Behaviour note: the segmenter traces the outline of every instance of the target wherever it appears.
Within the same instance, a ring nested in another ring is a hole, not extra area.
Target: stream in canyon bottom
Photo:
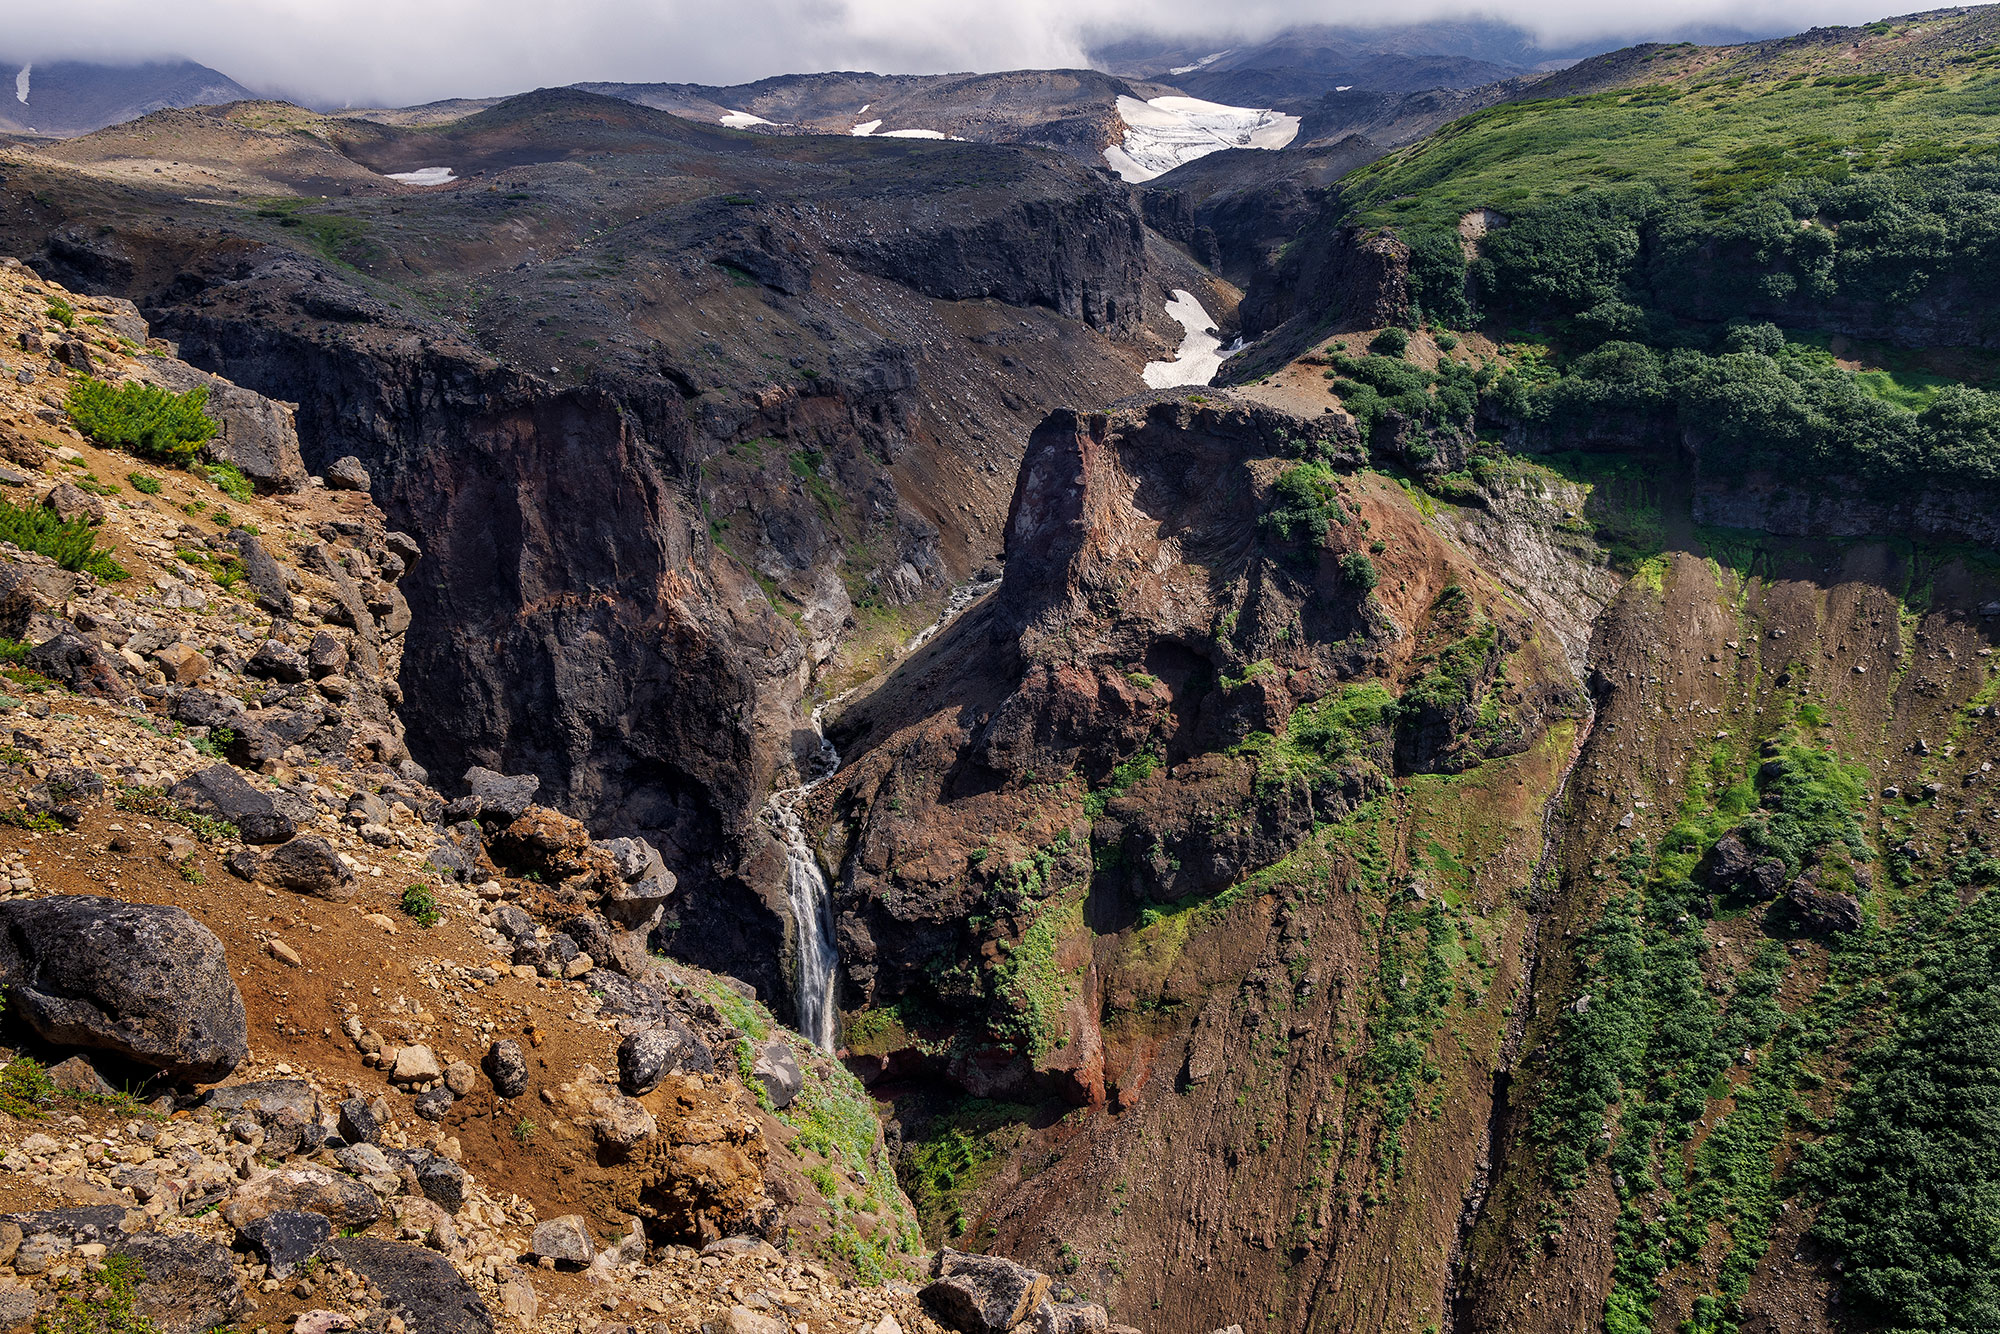
[[[825,1052],[835,1049],[839,1016],[836,993],[839,958],[835,940],[830,885],[806,834],[800,814],[801,804],[812,792],[839,772],[843,757],[822,732],[825,711],[846,698],[845,693],[815,707],[809,717],[818,750],[802,767],[804,783],[775,793],[766,804],[763,818],[787,849],[787,895],[796,933],[795,999],[799,1031]],[[973,580],[953,590],[939,618],[910,638],[901,656],[912,654],[1000,581]]]

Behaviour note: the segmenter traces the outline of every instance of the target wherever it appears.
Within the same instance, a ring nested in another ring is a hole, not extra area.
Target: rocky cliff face
[[[1648,1123],[1576,1108],[1594,1059],[1584,1021],[1632,987],[1608,942],[1639,891],[1668,903],[1697,856],[1715,898],[1661,911],[1704,915],[1700,965],[1710,996],[1677,1021],[1738,1033],[1776,956],[1793,960],[1778,1005],[1805,1016],[1840,936],[1864,924],[1881,875],[1828,845],[1767,866],[1766,915],[1716,915],[1755,858],[1717,833],[1744,818],[1732,773],[1773,791],[1822,744],[1897,776],[1983,699],[1977,615],[1991,578],[1946,557],[1910,569],[1883,547],[1774,538],[1706,560],[1675,537],[1629,581],[1610,571],[1579,512],[1618,529],[1622,492],[1523,462],[1489,474],[1473,504],[1441,505],[1361,472],[1342,429],[1203,396],[1048,419],[1030,444],[1010,515],[1007,573],[1001,588],[847,711],[834,726],[851,764],[818,809],[819,853],[836,874],[849,1058],[892,1101],[911,1191],[928,1226],[1078,1274],[1120,1311],[1191,1332],[1261,1309],[1287,1329],[1345,1329],[1405,1321],[1460,1329],[1569,1328],[1595,1322],[1629,1279],[1635,1210],[1722,1209],[1737,1251],[1673,1253],[1679,1285],[1654,1308],[1679,1322],[1705,1292],[1776,1320],[1826,1308],[1828,1275],[1789,1219],[1771,1234],[1701,1183],[1732,1119],[1757,1117],[1765,1076],[1793,1078],[1771,1032],[1742,1028],[1742,1085],[1707,1087],[1692,1162],[1633,1186]],[[1661,481],[1644,502],[1683,533],[1707,491]],[[1978,786],[1983,742],[1954,752],[1928,794]],[[1893,616],[1899,579],[1932,579],[1929,610]],[[1298,540],[1298,501],[1316,495],[1320,527]],[[1378,576],[1365,593],[1348,559],[1364,553]],[[1884,811],[1885,830],[1927,815]]]
[[[1448,1257],[1406,1239],[1450,1236],[1476,1159],[1508,997],[1521,983],[1532,923],[1523,889],[1540,851],[1541,811],[1564,773],[1584,703],[1559,643],[1381,477],[1354,471],[1361,455],[1346,429],[1201,395],[1143,402],[1106,415],[1053,414],[1032,440],[1009,517],[1007,573],[1000,589],[838,719],[834,734],[853,759],[821,809],[819,849],[837,873],[849,1053],[894,1099],[914,1174],[956,1133],[1021,1134],[1002,1162],[914,1190],[933,1227],[971,1230],[1011,1254],[1048,1254],[1168,1329],[1207,1329],[1246,1310],[1278,1311],[1287,1328],[1351,1327],[1439,1305]],[[1020,1107],[1016,1131],[994,1132],[995,1102],[1081,1107],[1053,1124]],[[1423,1051],[1449,1025],[1464,1044],[1433,1071]],[[1395,1183],[1393,1209],[1361,1204]]]
[[[643,831],[711,892],[690,896],[667,939],[785,1004],[783,860],[754,816],[802,745],[806,694],[864,677],[932,614],[947,588],[996,555],[1019,440],[1058,393],[1089,401],[1123,392],[1142,358],[1112,340],[1149,339],[1168,286],[1195,283],[1191,267],[1149,236],[1124,192],[1069,164],[1013,149],[779,142],[746,157],[741,141],[718,134],[737,180],[772,196],[672,200],[623,233],[577,236],[561,263],[543,259],[549,228],[468,239],[460,212],[383,210],[376,234],[435,296],[424,314],[363,271],[380,266],[357,250],[346,271],[227,228],[215,236],[163,225],[129,196],[130,228],[55,228],[39,237],[48,271],[137,296],[189,360],[296,404],[305,463],[317,470],[351,454],[365,466],[375,498],[431,552],[434,575],[408,587],[410,750],[442,777],[476,764],[543,777],[546,795],[604,830]],[[701,157],[707,132],[620,101],[615,125],[590,118],[598,99],[572,95],[512,102],[494,114],[502,139],[607,136],[629,154],[636,135],[674,171]],[[497,246],[513,273],[495,289],[462,286],[464,245]],[[569,204],[573,173],[506,166]],[[578,279],[579,263],[635,268],[629,289]],[[451,148],[475,162],[495,149],[477,130],[459,130]],[[352,151],[393,155],[395,144],[370,138]]]

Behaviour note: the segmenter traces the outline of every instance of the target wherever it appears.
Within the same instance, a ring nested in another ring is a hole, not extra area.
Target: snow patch
[[[1354,87],[1351,85],[1341,85],[1335,87],[1334,92],[1343,92],[1351,90]]]
[[[873,135],[884,122],[880,119],[875,119],[856,124],[850,132],[854,137],[867,137]]]
[[[1211,54],[1198,60],[1192,64],[1173,68],[1168,72],[1173,75],[1183,75],[1202,70],[1231,52],[1225,50]]]
[[[770,125],[774,122],[745,111],[733,110],[719,118],[719,123],[727,128],[746,129],[756,125]]]
[[[916,139],[945,140],[951,137],[941,132],[925,129],[882,131],[879,137],[890,137]]]
[[[19,71],[15,80],[15,85],[17,100],[25,106],[29,100],[30,78],[32,64],[26,64]]]
[[[1293,141],[1300,127],[1299,117],[1265,109],[1233,107],[1188,97],[1162,97],[1143,102],[1125,95],[1117,99],[1118,112],[1127,129],[1122,144],[1105,149],[1106,160],[1119,177],[1132,184],[1147,181],[1210,153],[1231,148],[1281,149]]]
[[[404,184],[419,186],[434,186],[450,183],[458,179],[450,166],[438,166],[423,168],[407,172],[389,173],[388,178]]]
[[[1205,386],[1211,383],[1222,362],[1237,349],[1224,350],[1216,333],[1217,327],[1197,298],[1184,289],[1174,289],[1173,300],[1166,305],[1166,313],[1183,326],[1184,336],[1173,362],[1150,362],[1142,369],[1141,378],[1151,388],[1160,389],[1179,386]]]

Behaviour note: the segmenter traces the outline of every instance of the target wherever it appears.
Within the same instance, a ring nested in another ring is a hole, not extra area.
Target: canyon
[[[1993,357],[1978,262],[1994,13],[1967,9],[1738,47],[1654,46],[1471,87],[1318,92],[1283,141],[1216,151],[1139,182],[1104,169],[1131,108],[1186,102],[1183,86],[1042,71],[955,81],[819,75],[730,89],[604,84],[365,118],[258,101],[172,110],[0,157],[0,250],[20,257],[19,394],[94,377],[210,388],[227,449],[283,420],[277,462],[241,454],[268,532],[339,492],[357,556],[297,554],[308,604],[240,612],[283,648],[293,613],[348,627],[378,655],[354,720],[312,760],[403,802],[403,875],[433,879],[499,985],[526,984],[568,1067],[536,1080],[564,1121],[562,1207],[679,1251],[752,1237],[870,1287],[930,1267],[895,1318],[975,1328],[936,1284],[1019,1279],[1065,1328],[1709,1331],[1980,1327],[1909,1314],[1951,1287],[1950,1245],[1858,1223],[1889,1194],[1922,1216],[1943,1178],[1913,1141],[1940,1111],[1882,1072],[1892,1058],[1985,1088],[1985,1059],[1953,1048],[1947,997],[1978,972],[1995,837]],[[1661,124],[1724,113],[1792,137],[1653,182]],[[1612,186],[1530,187],[1508,173],[1580,123],[1627,155]],[[21,488],[66,475],[41,433],[104,451],[53,387],[7,423]],[[162,663],[106,652],[125,733],[172,704]],[[104,641],[113,583],[37,603],[41,637]],[[439,1124],[513,1181],[519,1164],[481,1090]],[[635,1035],[667,1033],[711,1078],[632,1092]],[[1819,144],[1800,125],[1896,105],[1916,118]],[[654,1137],[621,1145],[601,1081],[644,1103]],[[794,1075],[846,1138],[766,1103]],[[306,762],[275,742],[228,758],[264,779]],[[152,503],[123,496],[91,527],[108,543]],[[1987,1130],[1937,1150],[1977,1177]],[[56,875],[48,832],[20,848],[38,884]],[[697,1133],[730,1165],[695,1172]],[[1894,230],[1921,213],[1928,250]]]

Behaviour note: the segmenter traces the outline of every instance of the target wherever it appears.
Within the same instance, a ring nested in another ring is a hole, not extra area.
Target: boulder
[[[652,1091],[669,1075],[712,1073],[715,1069],[713,1058],[705,1043],[679,1020],[670,1017],[659,1026],[638,1031],[625,1038],[618,1049],[620,1086],[628,1095],[639,1096]]]
[[[1780,859],[1755,854],[1737,831],[1733,830],[1719,838],[1711,855],[1709,876],[1712,884],[1719,889],[1745,894],[1757,901],[1769,901],[1782,893],[1790,876],[1789,870]]]
[[[230,1114],[245,1112],[255,1115],[260,1122],[267,1123],[282,1114],[290,1113],[302,1121],[318,1121],[320,1113],[320,1101],[309,1084],[300,1079],[268,1079],[224,1086],[211,1090],[201,1104],[209,1110]]]
[[[93,896],[69,895],[0,904],[0,980],[8,989],[9,1006],[48,1043],[113,1053],[184,1079],[206,1082],[222,1079],[248,1056],[246,1012],[220,943],[209,930],[180,908],[133,904]]]
[[[163,358],[142,358],[147,379],[178,393],[205,386],[209,392],[204,412],[219,424],[218,434],[203,447],[207,458],[236,466],[260,491],[297,492],[306,486],[309,478],[300,452],[294,405],[269,398],[181,363]]]
[[[354,873],[340,859],[334,848],[325,840],[316,836],[299,836],[280,846],[261,861],[256,872],[259,881],[295,892],[335,901],[346,901],[354,896],[356,889]]]
[[[738,1303],[729,1308],[719,1326],[720,1334],[787,1334],[788,1327],[783,1321],[771,1316],[754,1311]]]
[[[444,1208],[454,1212],[465,1203],[468,1184],[467,1174],[459,1164],[441,1156],[429,1155],[416,1165],[415,1170],[418,1186],[425,1196]]]
[[[48,1067],[46,1074],[51,1084],[57,1088],[90,1097],[107,1097],[117,1092],[85,1057],[77,1055]]]
[[[306,658],[295,649],[274,639],[264,641],[250,658],[245,669],[248,674],[286,684],[298,684],[308,679],[310,671]]]
[[[557,1264],[579,1267],[587,1266],[595,1255],[596,1249],[583,1216],[573,1214],[561,1216],[542,1222],[533,1230],[529,1251],[536,1257],[554,1260]]]
[[[0,1334],[10,1334],[31,1329],[37,1317],[53,1300],[43,1297],[27,1285],[12,1280],[0,1280]]]
[[[1817,882],[1817,877],[1809,874],[1791,882],[1786,891],[1786,898],[1812,928],[1820,931],[1839,932],[1858,931],[1865,925],[1866,916],[1859,898],[1854,894],[1823,888]]]
[[[518,1043],[512,1040],[502,1039],[492,1044],[482,1063],[486,1073],[499,1097],[509,1099],[517,1097],[526,1091],[529,1080],[529,1072],[524,1053]]]
[[[347,455],[336,460],[327,467],[323,475],[329,489],[367,492],[371,488],[371,479],[366,467],[358,457]]]
[[[345,646],[339,638],[323,631],[314,636],[307,647],[306,660],[311,675],[316,681],[345,673],[351,658]]]
[[[359,1097],[352,1097],[341,1102],[338,1107],[338,1130],[341,1138],[351,1144],[373,1144],[378,1140],[380,1132],[379,1123],[366,1100]]]
[[[1111,1324],[1105,1307],[1095,1303],[1059,1302],[1046,1298],[1032,1310],[1025,1328],[1033,1334],[1108,1334]]]
[[[132,1236],[117,1244],[113,1253],[134,1260],[145,1273],[135,1291],[134,1312],[151,1320],[162,1334],[199,1334],[229,1324],[247,1309],[247,1299],[230,1252],[218,1243],[194,1236],[148,1232]]]
[[[128,692],[114,665],[101,649],[75,632],[64,631],[32,649],[24,656],[23,665],[62,684],[77,694],[103,698],[123,698]]]
[[[324,1251],[353,1269],[381,1291],[383,1304],[400,1316],[412,1334],[492,1334],[493,1320],[482,1298],[445,1258],[421,1247],[369,1237],[355,1237],[329,1242]]]
[[[918,1294],[925,1307],[943,1324],[964,1334],[1006,1334],[1027,1319],[1032,1311],[1048,1297],[1051,1282],[1048,1276],[1002,1258],[962,1253],[945,1246],[938,1253],[934,1280]]]
[[[622,881],[630,882],[669,874],[661,855],[648,840],[634,837],[598,841],[594,846],[610,855]]]
[[[446,1087],[441,1085],[421,1093],[414,1099],[413,1110],[420,1119],[434,1122],[443,1120],[457,1100],[455,1095]]]
[[[758,1049],[752,1063],[752,1074],[762,1084],[768,1099],[774,1109],[781,1110],[791,1104],[803,1089],[804,1075],[789,1045],[781,1039],[773,1039]]]
[[[463,781],[468,793],[448,804],[446,819],[453,823],[466,820],[510,824],[525,813],[539,789],[541,780],[535,775],[508,776],[475,765],[465,773]]]
[[[63,481],[53,488],[43,498],[43,505],[54,511],[58,518],[65,521],[81,520],[91,525],[101,524],[107,516],[102,498],[84,491],[71,482]]]
[[[245,575],[245,583],[254,591],[257,606],[273,615],[288,616],[292,614],[291,581],[285,569],[269,552],[257,535],[241,529],[231,531],[230,538],[235,544]]]
[[[590,1106],[593,1114],[592,1126],[600,1146],[620,1156],[629,1156],[654,1135],[658,1128],[657,1119],[637,1099],[616,1095],[597,1097]]]
[[[26,637],[31,620],[41,608],[43,600],[39,587],[22,566],[0,561],[0,636],[18,640]]]
[[[227,764],[217,764],[189,775],[170,788],[169,797],[192,811],[234,824],[245,842],[257,844],[283,843],[297,834],[297,823],[280,810],[272,795],[251,785],[236,769]]]
[[[358,1181],[314,1167],[275,1172],[243,1185],[222,1212],[225,1221],[239,1229],[269,1214],[286,1211],[311,1212],[325,1215],[337,1228],[367,1227],[381,1218],[382,1208],[374,1193]]]
[[[149,656],[170,682],[180,686],[192,685],[207,675],[212,667],[210,660],[196,649],[184,643],[176,642],[155,649]]]
[[[334,1230],[330,1221],[321,1213],[281,1210],[254,1220],[239,1230],[238,1240],[257,1253],[268,1266],[272,1277],[283,1279],[302,1263],[316,1254],[322,1245],[333,1237]]]
[[[144,1216],[116,1206],[98,1206],[30,1211],[0,1215],[0,1222],[18,1229],[24,1239],[45,1236],[58,1237],[70,1245],[113,1244],[144,1225]]]
[[[335,1151],[334,1156],[342,1170],[363,1177],[382,1175],[394,1172],[394,1165],[383,1151],[372,1143],[350,1143]]]
[[[402,1047],[398,1052],[390,1076],[391,1081],[398,1083],[428,1083],[442,1078],[442,1068],[434,1052],[427,1045],[412,1044]]]

